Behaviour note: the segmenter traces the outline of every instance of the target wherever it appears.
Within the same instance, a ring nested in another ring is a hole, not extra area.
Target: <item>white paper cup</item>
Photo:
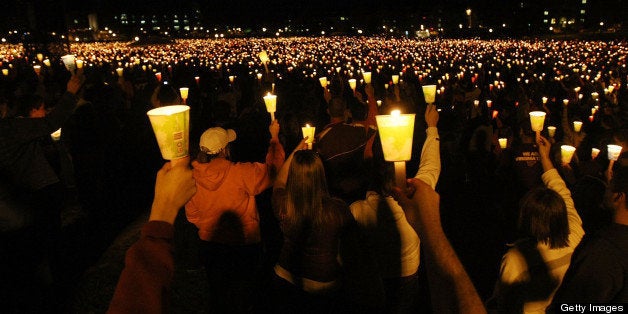
[[[576,149],[575,147],[568,145],[561,145],[561,159],[563,163],[564,164],[568,164],[570,163]]]
[[[608,158],[609,160],[614,161],[618,160],[619,156],[620,155],[622,150],[622,146],[616,145],[607,145],[608,154]]]
[[[188,156],[189,140],[189,113],[190,107],[183,105],[176,105],[172,106],[167,106],[154,109],[147,112],[163,158],[167,160],[172,160]]]
[[[436,90],[436,85],[425,85],[421,87],[423,88],[422,89],[426,103],[431,104],[433,104],[435,102]]]
[[[539,111],[533,111],[529,113],[532,131],[537,132],[538,132],[542,131],[546,114],[545,112]]]
[[[498,141],[501,149],[503,149],[507,148],[507,142],[508,142],[507,138],[499,138]]]
[[[61,57],[62,60],[67,70],[71,72],[75,72],[73,71],[76,70],[75,58],[76,59],[74,55],[72,55],[68,54],[70,55],[65,55]]]

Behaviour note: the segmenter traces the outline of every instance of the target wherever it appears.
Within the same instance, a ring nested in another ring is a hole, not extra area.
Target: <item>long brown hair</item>
[[[534,238],[538,242],[542,242],[548,244],[551,249],[567,247],[569,243],[568,237],[570,233],[566,206],[564,201],[558,193],[548,188],[537,188],[528,192],[521,200],[518,225],[522,235]]]
[[[287,197],[286,204],[286,215],[288,220],[292,223],[296,225],[306,222],[316,225],[320,225],[330,222],[335,216],[333,212],[325,210],[323,204],[323,200],[329,197],[323,164],[319,156],[314,152],[310,150],[301,150],[296,152],[290,165],[286,186]]]

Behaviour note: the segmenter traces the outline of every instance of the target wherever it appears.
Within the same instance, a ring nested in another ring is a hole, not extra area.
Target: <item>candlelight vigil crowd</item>
[[[268,38],[262,39],[175,40],[171,44],[141,45],[131,42],[70,44],[63,54],[18,45],[0,44],[0,312],[7,313],[478,313],[559,313],[565,303],[592,303],[621,306],[628,302],[628,84],[627,41],[438,39],[432,40],[368,37]],[[101,277],[93,274],[113,269]]]

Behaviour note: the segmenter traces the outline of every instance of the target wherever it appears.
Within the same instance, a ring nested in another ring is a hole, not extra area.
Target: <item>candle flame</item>
[[[392,116],[400,116],[401,114],[400,110],[392,110],[391,113]]]

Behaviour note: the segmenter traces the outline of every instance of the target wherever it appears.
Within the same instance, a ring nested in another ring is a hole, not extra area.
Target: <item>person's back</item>
[[[583,236],[582,222],[576,210],[569,190],[553,165],[549,156],[551,144],[541,136],[537,141],[541,163],[544,171],[542,179],[547,188],[539,188],[529,191],[521,202],[518,225],[522,238],[503,256],[499,277],[493,296],[489,302],[489,306],[499,313],[510,313],[514,311],[522,311],[526,313],[544,313],[569,266],[571,255]]]

